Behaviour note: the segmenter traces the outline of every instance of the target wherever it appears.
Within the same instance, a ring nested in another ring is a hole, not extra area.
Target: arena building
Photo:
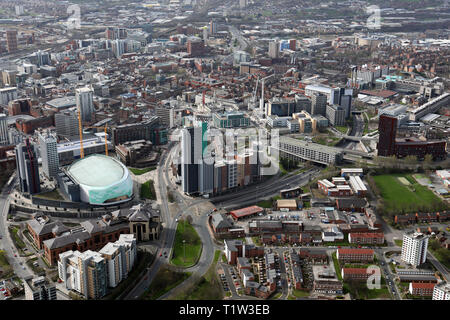
[[[95,205],[110,205],[116,203],[123,202],[131,199],[133,192],[133,183],[128,169],[119,161],[113,158],[103,155],[95,154],[77,161],[67,168],[66,173],[75,184],[79,185],[80,201]]]

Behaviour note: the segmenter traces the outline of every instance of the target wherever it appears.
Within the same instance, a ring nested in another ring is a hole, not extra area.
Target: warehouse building
[[[229,213],[235,221],[242,219],[249,218],[257,215],[260,213],[264,212],[264,209],[258,206],[252,206],[240,209],[231,211]]]
[[[298,210],[297,209],[297,203],[295,199],[279,199],[281,200],[277,200],[276,207],[277,210],[286,209],[292,211]]]
[[[359,176],[350,176],[349,181],[349,183],[352,189],[354,194],[360,197],[365,197],[367,193],[367,189],[362,180]]]

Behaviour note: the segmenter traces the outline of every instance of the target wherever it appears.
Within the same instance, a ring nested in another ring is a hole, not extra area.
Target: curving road
[[[125,296],[124,300],[132,300],[140,298],[150,285],[162,265],[167,264],[169,261],[170,254],[166,256],[160,254],[163,252],[169,250],[172,248],[175,235],[176,226],[177,222],[174,220],[170,220],[170,212],[168,206],[166,187],[161,170],[162,164],[165,162],[167,153],[165,151],[161,156],[157,171],[161,199],[162,203],[161,208],[161,220],[165,225],[161,233],[160,239],[158,242],[158,249],[154,262],[147,270],[143,277],[133,289]]]
[[[0,195],[0,234],[2,238],[0,242],[0,249],[5,251],[8,261],[13,269],[14,273],[20,278],[24,278],[34,276],[34,274],[29,268],[26,262],[25,258],[19,256],[19,254],[10,236],[8,229],[8,224],[7,217],[10,205],[9,200],[9,194],[14,188],[14,184],[15,180],[14,178],[13,183],[4,187]]]

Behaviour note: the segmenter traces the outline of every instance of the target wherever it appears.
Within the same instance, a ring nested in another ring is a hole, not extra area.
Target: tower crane
[[[81,118],[81,114],[79,108],[78,110],[78,117],[79,127],[80,147],[80,159],[82,159],[84,158],[83,139],[83,128]],[[105,155],[108,156],[107,134],[107,123],[105,123],[104,129],[105,137],[104,135],[105,147]],[[101,127],[95,126],[88,126],[84,128],[99,128]]]

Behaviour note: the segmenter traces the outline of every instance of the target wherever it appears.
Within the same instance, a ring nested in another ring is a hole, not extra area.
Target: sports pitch
[[[386,210],[393,211],[417,212],[418,209],[431,210],[431,204],[434,202],[440,202],[442,201],[427,188],[419,184],[413,179],[411,175],[380,175],[373,177],[384,201]],[[403,184],[404,180],[408,181],[408,185]]]

